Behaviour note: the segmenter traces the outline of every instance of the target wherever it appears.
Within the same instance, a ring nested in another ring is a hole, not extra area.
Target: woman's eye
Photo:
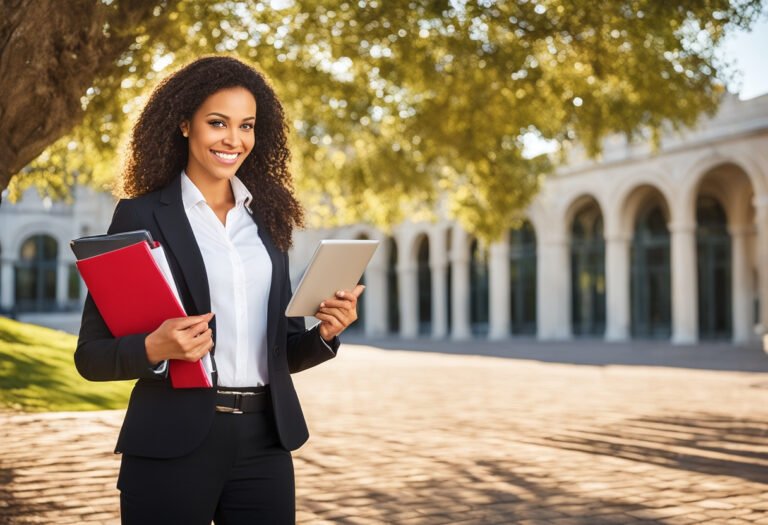
[[[249,130],[253,129],[253,124],[249,123],[241,125],[243,128]]]
[[[220,127],[217,125],[221,124],[222,125],[226,124],[223,121],[219,120],[212,120],[214,121],[210,121],[209,124],[214,126],[215,127]]]

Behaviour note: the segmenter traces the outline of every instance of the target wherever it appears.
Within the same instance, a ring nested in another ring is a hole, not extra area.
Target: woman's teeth
[[[228,154],[216,151],[213,151],[214,154],[219,157],[226,160],[235,160],[238,156],[240,154],[236,153]]]

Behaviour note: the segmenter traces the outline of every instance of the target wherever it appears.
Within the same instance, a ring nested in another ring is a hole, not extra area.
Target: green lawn
[[[76,370],[73,359],[77,338],[70,334],[33,325],[20,323],[0,316],[0,410],[8,408],[33,412],[52,411],[74,411],[125,408],[133,382],[129,381],[113,382],[89,382],[82,378]]]

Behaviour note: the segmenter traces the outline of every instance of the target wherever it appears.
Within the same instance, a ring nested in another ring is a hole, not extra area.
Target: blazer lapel
[[[266,248],[272,263],[272,273],[268,304],[267,321],[267,349],[269,350],[275,347],[279,316],[282,314],[279,310],[281,294],[280,286],[283,281],[283,272],[288,270],[284,268],[283,260],[284,260],[282,252],[274,244],[261,219],[256,212],[250,213],[257,225],[259,235]]]
[[[184,209],[181,194],[181,177],[177,176],[161,193],[161,206],[154,211],[155,217],[168,247],[175,257],[181,269],[188,287],[198,315],[210,312],[211,305],[208,280],[202,256]]]

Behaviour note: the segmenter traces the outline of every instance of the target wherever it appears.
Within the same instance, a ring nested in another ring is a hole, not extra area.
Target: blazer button
[[[279,346],[277,345],[276,344],[273,348],[273,352],[275,355],[279,354]]]

